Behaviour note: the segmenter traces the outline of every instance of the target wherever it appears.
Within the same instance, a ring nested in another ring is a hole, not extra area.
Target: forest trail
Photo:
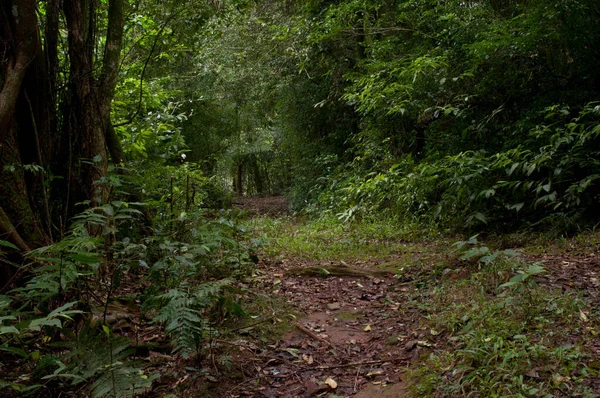
[[[322,261],[294,258],[262,258],[259,264],[256,279],[259,294],[287,304],[284,312],[277,312],[253,322],[247,322],[248,328],[241,330],[243,337],[233,343],[239,345],[239,353],[231,356],[244,375],[244,381],[235,380],[215,396],[230,397],[355,397],[364,398],[381,397],[409,397],[407,372],[424,361],[431,353],[452,352],[458,348],[451,332],[442,328],[434,329],[430,322],[432,290],[442,281],[451,282],[467,278],[468,269],[457,262],[456,255],[448,256],[447,241],[440,244],[424,243],[408,245],[404,253],[364,261]],[[594,253],[556,253],[524,254],[526,262],[543,261],[549,272],[536,278],[538,282],[558,291],[579,290],[589,301],[590,307],[582,310],[582,318],[598,305],[600,264]],[[236,205],[255,214],[284,215],[285,200],[281,198],[236,199]],[[285,323],[287,332],[281,336],[259,342],[253,334],[253,329],[267,323]],[[600,341],[587,337],[586,329],[578,335],[570,335],[569,339],[574,345],[583,340],[595,359],[600,357]],[[409,269],[399,277],[396,273],[406,261],[421,265]],[[596,378],[587,382],[595,389],[600,389],[600,380]],[[440,263],[444,269],[440,274]]]
[[[247,381],[226,392],[225,396],[288,397],[336,396],[377,397],[402,397],[404,389],[402,375],[413,359],[419,357],[434,341],[417,328],[421,316],[414,308],[404,308],[402,317],[391,316],[407,301],[408,283],[399,281],[390,270],[393,260],[353,263],[308,261],[293,259],[265,259],[259,263],[259,282],[263,293],[285,301],[294,315],[280,321],[292,323],[293,327],[279,339],[254,352],[246,369]],[[284,197],[265,197],[261,198],[235,198],[234,205],[250,213],[277,217],[288,213],[288,203]],[[243,354],[237,359],[244,362]]]
[[[283,336],[279,342],[270,345],[262,360],[254,363],[262,383],[256,396],[273,397],[301,397],[324,396],[347,396],[354,395],[365,398],[381,396],[384,392],[390,396],[402,397],[402,375],[412,360],[421,356],[436,341],[419,329],[421,316],[416,308],[403,308],[402,317],[393,316],[408,300],[410,289],[406,283],[400,283],[391,273],[381,272],[377,269],[378,263],[354,263],[310,262],[285,260],[279,261],[266,261],[262,266],[265,293],[276,295],[284,299],[299,317],[287,319],[294,324],[294,329]]]
[[[237,197],[233,200],[233,204],[235,207],[245,211],[252,215],[258,215],[279,216],[284,215],[289,213],[289,204],[286,198],[282,196],[269,196],[265,197]]]

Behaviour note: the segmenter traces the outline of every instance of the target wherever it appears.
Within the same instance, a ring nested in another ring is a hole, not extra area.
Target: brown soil
[[[422,313],[418,309],[405,304],[415,292],[415,288],[398,280],[391,274],[378,272],[376,276],[369,275],[369,270],[377,262],[350,264],[312,263],[284,260],[261,262],[261,269],[264,273],[262,286],[266,293],[284,298],[295,311],[305,314],[298,319],[288,321],[295,327],[278,341],[267,345],[244,367],[248,382],[214,395],[225,397],[251,396],[256,397],[307,397],[351,396],[361,392],[360,397],[402,397],[404,388],[402,383],[404,371],[414,361],[430,352],[441,340],[421,328]],[[299,269],[335,268],[340,266],[365,272],[341,276],[303,276]],[[243,361],[249,359],[241,352],[235,360]]]
[[[298,259],[268,260],[260,262],[260,288],[267,296],[283,298],[300,317],[279,320],[288,323],[293,329],[277,341],[271,341],[249,352],[243,347],[233,360],[241,365],[245,380],[226,388],[217,388],[208,396],[221,397],[295,397],[304,398],[317,397],[400,398],[409,396],[404,372],[412,365],[421,361],[433,351],[448,349],[447,336],[427,328],[426,311],[416,304],[424,293],[415,286],[422,280],[434,281],[430,270],[422,274],[405,275],[400,280],[384,270],[397,268],[398,258],[386,258],[369,262],[343,263],[304,261]],[[523,255],[524,260],[528,263],[543,261],[548,273],[536,278],[538,282],[565,290],[578,289],[595,309],[600,308],[600,258],[593,253],[582,255],[567,255],[563,254]],[[280,214],[287,206],[283,198],[244,198],[235,202],[240,207],[258,214]],[[600,341],[589,341],[588,347],[594,357],[600,357]],[[585,336],[573,336],[579,342]]]
[[[289,213],[289,204],[286,198],[282,196],[275,196],[273,197],[236,197],[233,202],[233,205],[238,208],[246,211],[251,214],[279,216],[284,215]]]

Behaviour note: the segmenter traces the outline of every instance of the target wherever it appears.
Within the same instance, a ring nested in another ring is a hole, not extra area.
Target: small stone
[[[341,307],[340,303],[336,303],[338,302],[334,303],[331,303],[327,304],[328,309],[331,310],[339,310]]]
[[[410,351],[414,349],[417,346],[418,342],[417,340],[413,340],[408,342],[407,342],[405,346],[406,351]]]

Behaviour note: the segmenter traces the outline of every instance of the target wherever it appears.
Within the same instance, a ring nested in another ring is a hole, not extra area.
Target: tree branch
[[[31,250],[31,249],[25,242],[20,235],[16,230],[13,224],[2,208],[0,206],[0,236],[5,236],[21,250],[27,252]]]
[[[153,54],[158,41],[162,34],[162,33],[170,21],[176,17],[180,13],[176,13],[169,18],[162,26],[158,32],[156,36],[152,46],[149,54],[144,64],[140,77],[140,86],[138,102],[137,107],[134,113],[130,116],[128,120],[114,124],[113,127],[118,127],[126,125],[131,124],[135,118],[139,113],[141,109],[143,96],[143,83],[146,69]]]

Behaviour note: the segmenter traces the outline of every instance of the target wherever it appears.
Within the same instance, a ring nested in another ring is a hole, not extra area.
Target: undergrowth
[[[240,281],[253,273],[252,254],[260,243],[252,238],[234,213],[201,208],[209,192],[185,192],[197,176],[202,184],[201,176],[189,173],[161,178],[169,184],[144,203],[127,201],[126,183],[114,175],[97,183],[111,193],[106,203],[91,205],[74,218],[71,228],[59,242],[26,253],[29,263],[22,267],[23,283],[0,297],[0,388],[4,397],[13,394],[51,396],[60,392],[80,396],[105,397],[128,397],[139,396],[168,381],[169,374],[163,374],[148,358],[152,350],[181,363],[201,364],[203,358],[215,355],[209,342],[220,334],[219,325],[225,319],[236,319],[245,314],[239,300],[245,291]],[[144,331],[150,329],[156,335],[149,341],[144,340]],[[18,250],[14,245],[0,240],[0,245]],[[148,217],[150,211],[154,215],[151,226]]]
[[[539,285],[535,280],[536,275],[547,273],[542,264],[527,264],[519,260],[513,251],[493,251],[479,244],[475,237],[460,244],[462,267],[469,269],[468,276],[460,280],[450,279],[432,289],[431,300],[428,304],[429,322],[432,329],[446,334],[448,344],[442,349],[434,350],[421,364],[409,372],[412,394],[419,397],[443,396],[488,397],[596,397],[588,382],[591,377],[597,377],[598,370],[588,366],[592,359],[584,343],[593,340],[597,322],[586,315],[586,302],[575,292],[569,293]]]

